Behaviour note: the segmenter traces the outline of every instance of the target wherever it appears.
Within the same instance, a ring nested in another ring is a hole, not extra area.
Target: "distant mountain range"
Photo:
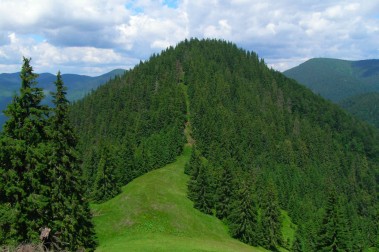
[[[340,105],[345,109],[356,116],[379,127],[379,60],[375,59],[356,61],[352,61],[324,58],[313,58],[295,67],[284,72],[286,76],[294,79],[308,87],[315,93],[320,95]]]
[[[121,75],[126,71],[121,69],[117,69],[102,75],[94,77],[87,76],[83,75],[71,74],[61,74],[65,85],[68,88],[67,93],[67,97],[70,101],[74,101],[79,99],[83,97],[92,90],[96,89],[99,86],[118,75]],[[12,98],[19,90],[21,84],[20,73],[6,73],[0,74],[0,129],[6,119],[2,112],[6,107],[12,99]],[[48,73],[41,73],[37,79],[38,87],[43,88],[45,93],[47,97],[47,102],[49,102],[50,92],[53,92],[55,89],[54,83],[56,79],[56,75]]]

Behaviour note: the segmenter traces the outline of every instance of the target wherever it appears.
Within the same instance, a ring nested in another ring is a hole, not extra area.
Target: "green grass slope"
[[[99,241],[98,251],[264,251],[263,249],[251,247],[231,238],[225,225],[215,217],[204,214],[193,208],[193,204],[186,196],[188,176],[184,174],[184,167],[190,156],[191,148],[187,146],[182,156],[178,157],[177,161],[164,167],[146,174],[136,179],[123,188],[122,194],[102,204],[93,205],[94,220]]]

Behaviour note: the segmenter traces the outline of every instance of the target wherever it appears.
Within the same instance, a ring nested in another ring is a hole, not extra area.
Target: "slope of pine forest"
[[[194,207],[210,215],[215,215],[227,225],[232,236],[246,243],[272,250],[282,247],[296,251],[325,251],[338,248],[343,251],[357,251],[378,247],[378,186],[379,136],[376,129],[355,119],[336,106],[280,73],[268,68],[255,53],[242,50],[232,43],[214,40],[194,40],[187,40],[156,55],[105,85],[75,104],[71,110],[71,117],[81,141],[80,145],[83,156],[83,169],[89,196],[94,202],[103,202],[118,194],[121,187],[142,174],[170,163],[180,154],[184,142],[183,131],[186,121],[186,117],[190,118],[194,148],[189,163],[184,170],[191,176],[188,185],[188,196],[194,203]],[[284,238],[282,210],[287,212],[297,227],[294,239]],[[183,84],[188,91],[188,105],[183,92]],[[187,105],[191,115],[186,116]]]
[[[379,128],[379,92],[370,92],[372,93],[367,93],[350,97],[344,100],[339,103],[341,107],[347,110],[348,112],[361,119],[372,124],[378,128]]]

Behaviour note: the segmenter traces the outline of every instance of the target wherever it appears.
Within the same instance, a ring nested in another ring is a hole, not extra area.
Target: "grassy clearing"
[[[188,176],[183,173],[184,165],[189,159],[191,150],[187,145],[183,155],[178,158],[176,162],[154,171],[148,173],[136,179],[124,187],[120,195],[102,204],[92,205],[95,216],[94,220],[99,241],[98,251],[264,251],[263,249],[251,247],[231,238],[228,233],[227,227],[217,218],[204,214],[194,209],[192,203],[186,196]]]
[[[288,215],[288,212],[287,212],[283,210],[281,211],[282,225],[282,229],[284,248],[281,248],[280,251],[289,251],[285,249],[286,248],[288,248],[289,249],[292,245],[294,241],[295,237],[296,228],[297,228],[295,224],[292,223],[291,219]]]

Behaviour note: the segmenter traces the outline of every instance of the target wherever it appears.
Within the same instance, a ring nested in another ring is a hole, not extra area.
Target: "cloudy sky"
[[[373,58],[379,58],[379,0],[263,0],[93,0],[0,0],[0,73],[20,71],[22,56],[31,57],[35,71],[56,73],[59,69],[64,73],[75,73],[95,76],[117,68],[130,68],[141,60],[145,60],[153,53],[159,52],[170,45],[174,45],[186,38],[219,38],[233,42],[245,49],[254,51],[275,69],[282,71],[297,65],[312,57],[329,57],[355,60]]]

